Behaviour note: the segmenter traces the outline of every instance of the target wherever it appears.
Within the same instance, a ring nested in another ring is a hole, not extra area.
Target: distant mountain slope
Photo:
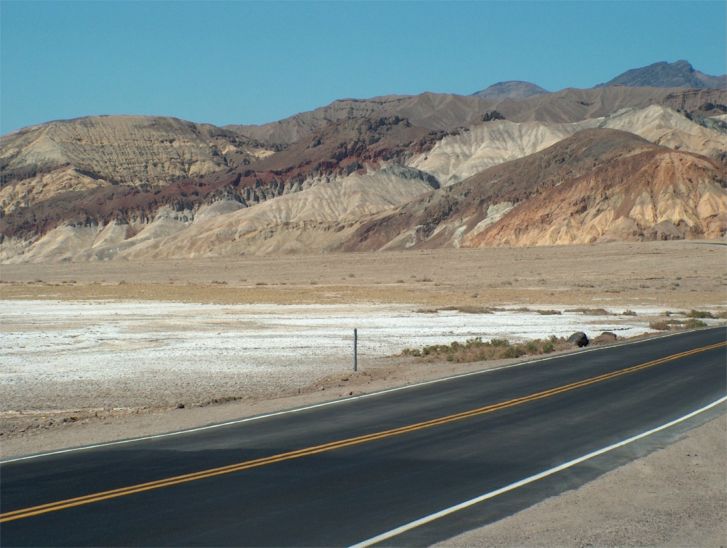
[[[326,106],[317,108],[311,111],[302,112],[281,120],[266,124],[256,125],[245,125],[233,124],[225,127],[229,129],[266,143],[287,145],[309,136],[313,133],[320,130],[333,123],[355,118],[379,117],[386,114],[388,105],[395,104],[403,99],[402,95],[367,99],[343,99],[337,100]]]
[[[159,210],[166,207],[192,218],[196,209],[219,200],[230,200],[246,207],[293,192],[305,189],[318,179],[343,176],[387,163],[401,163],[409,156],[427,150],[446,134],[413,126],[408,120],[394,116],[374,119],[361,118],[347,119],[325,127],[279,152],[234,168],[220,169],[202,176],[180,178],[158,188],[152,186],[104,185],[68,189],[40,199],[29,205],[16,208],[0,218],[0,234],[11,237],[36,238],[62,225],[105,225],[112,221],[129,224],[151,222]]]
[[[615,138],[584,139],[579,148],[567,137],[586,127],[615,127],[641,133],[645,138],[677,148],[715,154],[727,148],[727,135],[705,128],[668,109],[654,105],[645,109],[627,109],[610,116],[571,124],[515,123],[507,120],[491,121],[452,135],[424,130],[402,118],[352,119],[333,124],[282,151],[241,167],[212,173],[196,179],[182,179],[154,189],[117,185],[65,192],[0,217],[0,260],[50,260],[156,256],[297,251],[322,251],[342,247],[384,249],[412,246],[468,245],[481,230],[530,197],[532,189],[565,178],[582,175],[595,166],[620,160],[621,156],[651,149],[655,146],[629,133],[615,132]],[[416,196],[474,173],[472,177],[435,194],[424,210]],[[369,220],[364,217],[393,206],[401,207],[389,218]],[[557,143],[544,158],[537,154],[509,162]],[[234,228],[241,222],[249,229]]]
[[[642,87],[673,88],[692,88],[696,89],[711,88],[727,89],[727,75],[711,76],[698,71],[687,60],[680,60],[673,63],[659,62],[647,66],[629,70],[617,76],[608,82],[599,85],[596,87],[617,86]]]
[[[718,237],[724,233],[723,171],[727,163],[727,90],[706,88],[712,78],[677,63],[645,72],[690,75],[704,84],[701,88],[608,86],[591,89],[565,89],[551,94],[528,82],[501,82],[474,96],[429,93],[344,100],[270,124],[221,128],[171,118],[136,116],[99,116],[47,123],[18,131],[0,138],[0,260],[78,260],[255,253],[475,245],[534,245],[615,238]],[[624,184],[652,196],[633,201]],[[613,208],[619,200],[633,206],[626,212]],[[585,210],[567,205],[580,196]],[[589,215],[601,211],[595,225]]]
[[[327,126],[347,119],[398,116],[407,119],[412,125],[431,130],[452,131],[459,128],[472,126],[492,117],[493,110],[508,120],[517,122],[536,121],[548,123],[569,123],[608,115],[624,108],[641,108],[656,104],[698,115],[713,115],[723,106],[727,110],[727,89],[710,89],[694,90],[651,88],[636,88],[615,86],[595,89],[567,89],[557,92],[531,96],[524,99],[514,99],[509,97],[491,98],[428,93],[414,96],[394,96],[363,100],[343,100],[269,124],[258,126],[226,126],[231,130],[271,146],[283,147],[309,136]]]
[[[497,120],[480,124],[441,139],[429,150],[411,158],[407,164],[435,175],[443,185],[450,185],[482,171],[489,167],[534,153],[584,129],[600,127],[618,129],[633,133],[655,143],[679,150],[694,152],[718,159],[727,152],[727,134],[706,128],[670,109],[657,105],[652,105],[643,109],[623,109],[611,115],[567,124],[532,122],[517,123],[506,120]]]
[[[494,84],[483,90],[471,94],[482,98],[495,99],[504,98],[521,99],[537,95],[550,93],[543,88],[533,83],[522,81],[505,81]]]
[[[542,245],[591,242],[607,239],[634,239],[704,237],[721,237],[727,230],[727,175],[722,166],[706,158],[657,146],[630,133],[608,129],[590,129],[578,133],[538,153],[490,168],[460,183],[435,191],[396,210],[364,222],[345,246],[347,250],[403,249],[449,246]]]
[[[179,179],[199,176],[242,164],[247,164],[271,152],[255,142],[236,133],[206,124],[195,124],[174,118],[135,116],[95,116],[65,121],[58,121],[28,128],[3,136],[0,140],[0,212],[6,214],[20,207],[26,207],[64,192],[115,186],[156,187]]]

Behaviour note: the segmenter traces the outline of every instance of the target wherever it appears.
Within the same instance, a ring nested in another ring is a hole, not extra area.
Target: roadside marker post
[[[356,372],[357,370],[357,328],[354,328],[353,335],[353,371]]]

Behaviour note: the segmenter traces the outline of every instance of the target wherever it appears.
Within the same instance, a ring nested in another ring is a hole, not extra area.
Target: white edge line
[[[598,456],[631,443],[678,424],[727,401],[727,395],[703,407],[662,425],[624,440],[587,454],[513,483],[421,518],[376,536],[353,545],[352,548],[362,548],[376,544],[451,514],[539,480]]]
[[[323,407],[345,403],[395,392],[470,376],[484,374],[500,370],[523,366],[566,357],[570,355],[578,355],[586,353],[611,349],[617,347],[643,343],[674,336],[685,335],[685,332],[678,332],[632,341],[625,341],[621,343],[600,347],[586,349],[569,353],[534,359],[487,369],[464,373],[412,384],[330,401],[292,409],[285,410],[182,430],[114,441],[76,447],[0,460],[0,465],[21,461],[62,454],[157,439],[176,436],[208,430],[284,415],[297,413]],[[696,331],[688,331],[692,333]]]

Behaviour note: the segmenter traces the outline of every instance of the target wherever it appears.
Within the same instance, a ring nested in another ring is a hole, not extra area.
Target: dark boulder
[[[574,332],[567,340],[568,342],[573,344],[579,347],[584,347],[589,344],[589,340],[587,336],[584,332]]]
[[[602,332],[601,334],[593,339],[593,343],[599,344],[615,342],[618,338],[616,334],[612,332]]]

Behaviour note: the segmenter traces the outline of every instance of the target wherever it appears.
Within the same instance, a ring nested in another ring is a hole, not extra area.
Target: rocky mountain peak
[[[665,62],[658,62],[647,66],[629,70],[617,76],[608,82],[598,85],[597,87],[617,86],[640,87],[683,88],[705,89],[706,88],[719,89],[727,87],[727,75],[713,76],[705,74],[697,70],[687,60],[679,60],[673,63]]]
[[[550,93],[547,90],[535,84],[524,81],[505,81],[496,83],[483,90],[474,93],[473,96],[490,99],[499,99],[504,98],[521,99],[533,96]]]

